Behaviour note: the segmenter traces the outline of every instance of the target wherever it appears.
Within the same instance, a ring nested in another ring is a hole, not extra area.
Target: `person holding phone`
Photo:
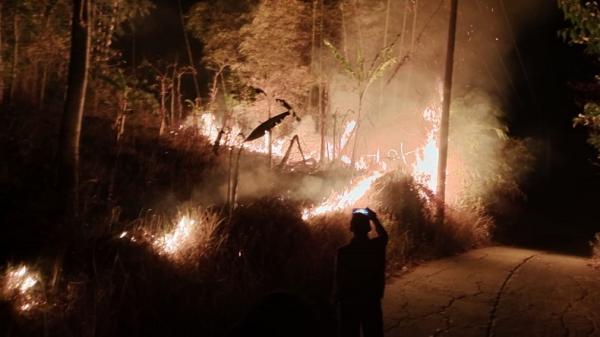
[[[388,234],[379,221],[375,212],[368,208],[353,209],[350,227],[353,237],[350,243],[338,249],[336,261],[335,299],[338,306],[339,320],[339,336],[344,337],[359,337],[361,329],[364,337],[383,337],[383,324],[381,302],[384,293],[385,275],[385,261],[386,247],[388,240]],[[370,239],[368,234],[371,230],[371,222],[378,236]]]

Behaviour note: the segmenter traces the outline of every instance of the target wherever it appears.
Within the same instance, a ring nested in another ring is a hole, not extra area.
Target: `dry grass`
[[[334,334],[335,311],[330,302],[336,249],[350,240],[349,211],[312,218],[308,224],[301,219],[302,202],[277,196],[246,198],[229,218],[218,207],[207,209],[190,203],[195,187],[207,182],[207,168],[223,172],[221,158],[213,156],[210,144],[193,132],[182,130],[160,139],[128,137],[119,145],[106,139],[107,129],[96,130],[86,129],[83,147],[82,194],[85,221],[89,234],[77,245],[79,250],[64,257],[61,277],[54,287],[45,281],[48,305],[42,315],[30,318],[3,314],[0,304],[0,324],[5,316],[14,335],[81,336],[186,336],[201,333],[205,336],[223,336],[264,295],[279,290],[299,294],[308,302],[315,318],[314,336]],[[426,191],[409,177],[398,173],[384,176],[376,182],[372,205],[391,235],[388,250],[388,272],[393,272],[412,262],[457,252],[484,243],[489,237],[489,219],[483,213],[448,210],[448,221],[441,227],[435,225]],[[38,234],[41,222],[32,217],[25,217],[32,225],[28,231],[11,233],[10,239],[22,235],[22,240],[2,248],[10,250],[36,235],[47,240],[47,233]],[[40,271],[46,280],[52,279],[52,261],[41,261]],[[42,219],[45,213],[29,211],[29,202],[23,202],[17,215],[35,214]],[[37,247],[20,256],[26,261],[42,255]],[[39,189],[41,180],[51,181],[49,173],[26,183]],[[53,196],[44,194],[37,199],[50,201]],[[41,173],[32,166],[31,176]],[[34,193],[24,193],[20,201]],[[27,223],[22,219],[13,224]],[[47,204],[36,200],[37,205]]]
[[[377,181],[375,186],[376,192],[373,198],[390,231],[390,249],[388,253],[393,263],[399,266],[418,259],[425,259],[452,254],[489,243],[492,220],[483,210],[475,208],[463,209],[446,208],[444,221],[441,225],[436,221],[433,201],[434,197],[433,193],[414,181],[413,177],[398,172],[388,174]]]

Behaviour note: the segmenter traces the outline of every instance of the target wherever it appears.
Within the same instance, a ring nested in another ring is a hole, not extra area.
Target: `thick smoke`
[[[519,31],[534,23],[530,14],[540,9],[543,1],[524,1],[475,0],[460,3],[454,68],[453,99],[451,110],[451,135],[449,149],[448,198],[456,203],[461,195],[475,199],[485,197],[498,185],[510,181],[514,184],[531,162],[531,158],[518,141],[510,139],[510,130],[506,122],[506,112],[514,95],[526,96],[528,93],[518,93],[513,79],[516,72],[522,71],[515,57],[515,44]],[[394,50],[398,63],[385,73],[369,90],[364,101],[363,115],[365,116],[359,148],[361,154],[393,151],[403,154],[408,163],[414,163],[418,149],[425,144],[432,123],[423,119],[423,112],[429,107],[441,113],[441,97],[446,51],[449,9],[449,1],[390,1],[389,12],[386,7],[387,0],[352,2],[344,7],[345,31],[335,46],[347,53],[349,59],[356,65],[360,49],[368,65],[384,45],[384,37],[388,44],[395,41]],[[356,110],[358,97],[351,78],[344,74],[337,61],[330,56],[330,84],[331,109],[342,111]],[[516,156],[511,169],[503,162],[507,155],[512,158]],[[386,21],[389,30],[385,34]]]
[[[369,87],[363,101],[362,120],[357,157],[379,155],[390,162],[389,168],[401,168],[409,173],[435,124],[424,116],[425,111],[441,112],[443,82],[448,26],[449,0],[389,0],[372,0],[348,1],[328,2],[328,9],[334,9],[325,24],[327,37],[341,54],[356,67],[362,57],[367,68],[383,47],[393,43],[393,54],[398,61]],[[499,190],[518,193],[518,181],[533,163],[525,141],[512,138],[506,116],[513,97],[528,96],[527,92],[518,92],[515,73],[523,71],[516,57],[515,43],[520,32],[542,18],[529,15],[547,7],[546,1],[490,0],[475,0],[460,2],[455,59],[448,170],[447,199],[456,205],[483,203]],[[342,187],[348,179],[315,176],[284,178],[250,159],[251,165],[241,167],[239,198],[267,195],[285,183],[293,197],[317,200],[332,187],[332,180]],[[322,59],[327,85],[326,91],[328,99],[326,129],[327,142],[332,142],[333,134],[339,138],[347,123],[357,118],[358,95],[356,81],[349,76],[327,47],[322,46]],[[319,116],[307,111],[298,111],[303,118],[300,123],[289,117],[273,131],[280,151],[284,152],[292,135],[298,135],[305,154],[318,160],[320,144]],[[267,102],[257,101],[254,107],[242,106],[234,112],[245,135],[266,118]],[[271,105],[272,115],[286,110],[276,105]],[[351,146],[346,146],[341,155],[351,157]],[[296,148],[292,153],[291,161],[301,160]],[[214,189],[224,196],[227,187],[220,185]]]

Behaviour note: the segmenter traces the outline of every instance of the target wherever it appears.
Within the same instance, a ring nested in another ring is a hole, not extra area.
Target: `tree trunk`
[[[88,0],[73,0],[73,8],[70,57],[66,97],[60,132],[60,147],[59,188],[62,194],[63,208],[63,220],[72,225],[72,220],[78,216],[78,190],[79,150],[81,129],[88,79],[88,72],[91,42],[90,6]]]
[[[337,152],[339,144],[338,145],[337,134],[337,124],[338,112],[337,110],[333,113],[332,118],[333,118],[332,143],[332,160],[335,161],[337,157]]]
[[[185,26],[185,22],[184,18],[182,5],[180,0],[178,0],[178,7],[181,25],[187,53],[189,61],[189,65],[194,69],[196,69],[190,42]],[[197,77],[197,73],[192,75],[192,76],[196,94],[197,98],[201,97],[200,88],[199,83]]]
[[[441,119],[439,144],[438,178],[437,195],[437,219],[441,225],[444,219],[446,180],[446,173],[447,163],[450,109],[453,77],[455,43],[456,35],[458,0],[452,0],[451,5],[450,22],[449,24],[445,73],[443,103],[443,109]]]
[[[272,133],[273,129],[271,129],[267,131],[268,143],[268,167],[271,168],[272,166],[272,159],[273,155],[272,148]],[[267,98],[268,100],[268,113],[267,120],[269,120],[270,119],[272,114],[271,110],[272,106],[272,98],[269,94]]]
[[[48,65],[46,62],[43,66],[41,84],[40,82],[40,87],[38,101],[38,109],[40,112],[43,108],[45,99],[47,82],[48,78]]]
[[[237,201],[237,194],[239,182],[239,177],[240,161],[242,153],[244,148],[242,143],[239,149],[236,157],[233,175],[233,180],[231,190],[231,201],[229,210],[229,214],[232,214],[235,208]]]
[[[19,49],[20,45],[19,18],[18,14],[15,12],[13,16],[13,36],[14,42],[12,58],[11,74],[10,78],[9,99],[9,103],[13,104],[16,88],[17,76],[18,68]]]
[[[177,68],[178,66],[176,61],[173,68],[173,72],[171,78],[171,90],[170,94],[171,98],[170,103],[170,112],[169,123],[171,127],[175,127],[176,122],[175,118],[176,114],[176,88],[175,83],[177,79]]]
[[[21,94],[31,100],[31,102],[35,107],[39,106],[38,95],[39,90],[41,81],[39,80],[40,74],[40,62],[35,61],[32,68],[33,68],[30,74],[26,74],[24,77],[28,77],[26,82],[22,80],[22,84],[20,90]]]
[[[2,29],[2,11],[3,7],[1,2],[0,5],[0,106],[3,102],[4,92],[4,68],[3,57],[2,57],[4,49],[3,50]]]
[[[223,114],[221,122],[222,129],[225,129],[228,121],[228,109],[229,109],[227,101],[228,92],[227,89],[224,74],[225,73],[221,72],[220,79],[222,91],[223,99]]]
[[[314,73],[314,65],[315,53],[316,47],[315,49],[316,41],[316,20],[317,4],[317,0],[313,0],[312,17],[312,25],[311,46],[311,63],[310,68],[312,73]]]
[[[359,131],[361,124],[361,119],[362,105],[364,93],[364,91],[363,91],[359,93],[359,102],[357,114],[356,124],[354,134],[354,139],[352,151],[351,156],[351,165],[353,168],[355,163],[356,157],[357,147],[359,135]]]
[[[417,29],[418,15],[418,11],[419,1],[415,0],[413,6],[413,16],[412,21],[411,36],[409,48],[408,55],[413,55],[415,46]],[[414,68],[412,65],[407,68],[407,74],[403,85],[404,95],[405,98],[409,96],[408,92],[411,87],[412,80],[413,78]]]
[[[388,41],[389,20],[390,14],[390,6],[391,0],[387,0],[384,26],[384,30],[382,48],[383,49],[387,47]],[[383,106],[383,98],[384,84],[385,82],[383,77],[381,77],[380,81],[379,79],[380,84],[378,96],[378,106],[377,113],[380,114]]]
[[[160,93],[160,110],[161,122],[159,130],[159,136],[163,135],[166,128],[166,123],[167,125],[166,118],[166,98],[167,90],[166,75],[160,77],[160,84],[161,88]]]
[[[320,132],[321,136],[320,145],[320,162],[323,163],[326,161],[325,155],[326,149],[325,133],[326,127],[326,119],[325,110],[323,104],[323,88],[322,67],[323,59],[324,19],[324,7],[323,0],[320,1],[321,13],[320,19],[319,40],[319,72],[318,79],[319,77],[318,90],[318,106],[321,123],[321,128]]]
[[[178,119],[179,121],[183,120],[183,107],[181,89],[181,83],[183,74],[178,74],[177,78],[176,89],[176,103],[177,107]]]
[[[218,87],[219,77],[224,70],[226,66],[220,66],[218,71],[215,73],[213,78],[211,92],[210,90],[209,105],[209,106],[211,110],[216,100],[218,92]]]
[[[49,66],[48,61],[44,61],[42,67],[42,76],[40,85],[38,93],[38,112],[43,110],[46,97],[46,93],[48,81],[48,76]],[[43,26],[45,31],[49,32],[50,24],[50,20],[54,9],[58,1],[56,0],[50,0],[46,5],[44,12],[44,21]]]
[[[406,33],[407,22],[408,18],[409,4],[410,0],[404,0],[404,4],[405,4],[403,12],[402,23],[400,35],[399,48],[398,59],[401,60],[404,56],[404,48]],[[401,84],[397,86],[397,93],[394,97],[395,106],[397,107],[400,105],[401,110],[404,106],[406,100],[404,96],[405,92],[405,89],[402,82]],[[400,98],[404,99],[398,104],[398,99]]]

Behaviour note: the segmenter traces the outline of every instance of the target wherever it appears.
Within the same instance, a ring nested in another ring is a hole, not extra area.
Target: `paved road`
[[[508,247],[492,247],[472,251],[463,255],[431,262],[418,267],[388,284],[383,304],[386,335],[390,337],[401,336],[405,337],[434,336],[480,337],[553,336],[567,337],[584,336],[600,336],[600,270],[595,270],[588,265],[589,261],[582,258]]]

